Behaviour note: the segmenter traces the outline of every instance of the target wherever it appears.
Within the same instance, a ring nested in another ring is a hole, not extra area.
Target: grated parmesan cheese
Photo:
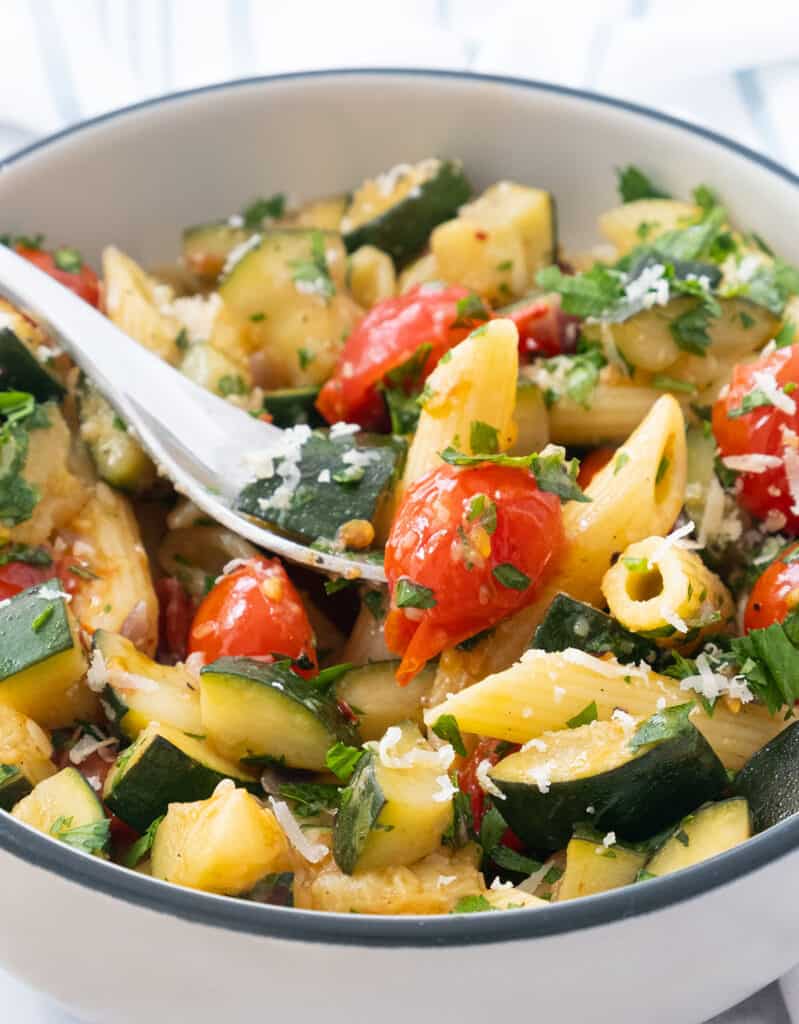
[[[492,764],[489,759],[484,759],[477,764],[476,774],[476,779],[481,789],[486,793],[497,799],[506,800],[506,795],[495,784],[488,774]]]
[[[778,457],[759,453],[749,453],[724,457],[722,462],[725,467],[737,472],[746,472],[760,474],[782,465],[782,459]]]
[[[285,802],[269,796],[269,803],[274,814],[290,843],[301,856],[310,863],[315,864],[323,860],[329,853],[327,846],[321,843],[313,843],[307,837]]]
[[[785,446],[783,453],[783,460],[789,493],[792,500],[792,504],[790,510],[792,514],[799,514],[799,452],[794,446]]]
[[[665,537],[661,538],[648,559],[648,565],[650,569],[658,565],[672,546],[690,550],[698,548],[702,545],[695,541],[690,541],[686,539],[695,529],[694,521],[689,521]]]
[[[762,370],[754,370],[752,376],[754,389],[758,389],[762,392],[775,408],[789,415],[796,414],[796,401],[785,393],[772,371]]]
[[[117,739],[113,737],[98,740],[86,732],[69,751],[69,760],[74,765],[80,765],[94,754],[118,743]]]
[[[433,802],[440,803],[449,802],[458,793],[458,788],[454,786],[448,774],[442,774],[436,778],[436,783],[438,788],[431,798]]]
[[[382,765],[388,768],[402,769],[424,764],[441,768],[445,773],[451,766],[455,757],[455,752],[451,744],[444,744],[436,750],[426,749],[415,746],[399,757],[394,750],[402,738],[402,729],[397,726],[391,726],[377,744],[372,743],[364,745],[371,749],[376,751]]]
[[[750,703],[754,698],[744,676],[728,676],[720,672],[714,671],[709,662],[708,654],[703,652],[696,657],[696,664],[699,674],[683,678],[680,683],[680,689],[684,691],[690,690],[699,693],[709,701],[713,701],[721,695],[726,693],[744,703]]]
[[[95,693],[102,693],[108,681],[108,670],[102,653],[98,648],[94,648],[92,654],[86,678],[87,684],[90,690]]]
[[[678,633],[685,634],[688,632],[688,626],[675,610],[664,604],[660,605],[660,613],[665,621]]]

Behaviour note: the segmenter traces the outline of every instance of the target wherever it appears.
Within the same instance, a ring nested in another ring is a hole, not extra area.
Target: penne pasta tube
[[[551,441],[556,444],[588,446],[622,443],[637,427],[663,394],[662,390],[647,385],[607,383],[600,380],[592,394],[590,408],[586,407],[563,394],[549,409],[549,428]]]
[[[644,666],[623,665],[612,659],[601,659],[572,648],[558,654],[529,649],[517,664],[451,696],[425,713],[425,721],[430,727],[443,715],[453,715],[462,731],[523,744],[545,732],[565,728],[568,722],[594,701],[600,721],[610,719],[617,708],[637,718],[653,714],[661,707],[687,703],[693,695],[681,689],[678,681],[651,671]],[[734,713],[723,700],[719,700],[711,717],[698,705],[692,720],[710,743],[726,767],[736,771],[762,746],[786,725],[780,716],[772,717],[762,705],[749,704]]]
[[[134,260],[115,247],[107,247],[102,254],[102,262],[104,282],[104,304],[108,316],[120,329],[158,356],[173,364],[178,361],[179,351],[176,340],[182,326],[176,317],[162,313],[158,306],[158,285]],[[165,290],[171,298],[171,289],[166,286]]]

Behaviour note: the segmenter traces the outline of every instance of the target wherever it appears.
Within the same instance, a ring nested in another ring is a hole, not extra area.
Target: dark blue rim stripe
[[[784,858],[799,846],[799,815],[783,822],[728,853],[680,873],[608,893],[537,910],[446,917],[406,918],[327,914],[266,906],[180,889],[80,853],[15,821],[5,812],[0,812],[0,849],[45,870],[52,871],[77,884],[153,910],[214,927],[296,941],[359,946],[415,947],[473,945],[536,938],[604,925],[687,901]],[[467,81],[477,85],[498,84],[569,97],[615,108],[675,127],[708,140],[742,156],[799,188],[799,177],[780,164],[724,136],[636,104],[577,89],[502,76],[483,76],[470,73],[396,68],[298,72],[213,85],[143,102],[96,118],[32,144],[0,163],[0,170],[90,128],[137,111],[207,93],[297,79],[363,76],[403,76]]]

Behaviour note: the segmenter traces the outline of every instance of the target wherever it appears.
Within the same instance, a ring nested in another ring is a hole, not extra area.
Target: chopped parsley
[[[511,872],[519,874],[530,875],[537,871],[542,867],[541,863],[530,858],[504,845],[497,845],[490,853],[491,860],[499,867]]]
[[[61,841],[88,854],[96,854],[104,851],[107,847],[110,835],[110,819],[105,818],[89,824],[73,827],[73,817],[61,816],[57,817],[50,830],[50,834]]]
[[[696,305],[671,321],[669,327],[671,335],[678,347],[682,350],[695,355],[704,356],[711,343],[711,338],[708,331],[711,314],[704,303],[700,302]]]
[[[645,557],[623,557],[622,562],[627,569],[632,573],[645,572],[649,570],[649,560]]]
[[[497,581],[503,586],[507,588],[520,591],[525,590],[531,585],[532,581],[525,573],[510,563],[503,563],[493,567],[492,574]]]
[[[793,344],[796,338],[796,327],[791,321],[786,320],[774,338],[777,348],[787,347]]]
[[[617,189],[623,204],[643,199],[667,199],[671,198],[670,194],[658,188],[641,169],[633,165],[628,166],[617,169]]]
[[[451,912],[453,914],[469,913],[493,911],[494,909],[487,899],[482,894],[466,895],[460,898]]]
[[[499,451],[499,433],[497,429],[491,425],[482,421],[477,420],[470,423],[470,446],[473,452],[493,455]]]
[[[497,523],[497,515],[496,504],[483,493],[475,494],[470,500],[467,517],[468,521],[484,529],[491,536],[496,531]]]
[[[305,370],[314,361],[316,357],[315,353],[310,352],[305,347],[300,347],[297,351],[297,356],[300,369]]]
[[[655,482],[656,485],[660,484],[664,478],[670,465],[670,459],[664,455],[661,458],[656,471]]]
[[[243,395],[247,393],[247,387],[242,377],[237,374],[226,374],[219,378],[217,385],[217,390],[221,396],[226,397],[233,395]]]
[[[564,274],[557,265],[541,269],[536,276],[536,282],[540,288],[550,292],[557,292],[561,297],[561,306],[564,312],[581,317],[600,317],[619,303],[624,297],[624,284],[621,272],[597,263],[590,270],[580,274],[570,275]]]
[[[314,783],[282,783],[279,787],[279,796],[292,801],[294,805],[294,812],[297,816],[306,818],[319,816],[321,813],[335,810],[338,806],[340,798],[340,788],[334,784]]]
[[[614,476],[630,461],[630,457],[626,452],[622,451],[614,458]]]
[[[383,592],[376,589],[369,589],[363,596],[363,603],[376,621],[382,621],[385,615],[385,601]]]
[[[49,604],[38,614],[34,618],[31,623],[31,627],[34,632],[39,632],[43,627],[52,617],[54,613],[54,604]]]
[[[47,567],[52,564],[52,558],[45,548],[39,547],[33,547],[18,543],[6,542],[0,546],[0,566],[13,562],[23,562],[30,565]]]
[[[679,392],[687,394],[692,394],[696,392],[696,386],[686,381],[661,374],[655,374],[652,379],[652,386],[659,389]]]
[[[164,819],[165,815],[161,815],[152,822],[145,831],[131,846],[123,859],[123,864],[127,867],[133,869],[150,851],[154,843],[158,829]]]
[[[777,316],[781,315],[789,298],[799,293],[799,269],[776,258],[773,263],[760,265],[746,282],[725,291],[725,295],[742,297],[764,307]]]
[[[451,328],[463,328],[470,329],[475,325],[486,321],[490,318],[490,314],[479,295],[473,293],[463,298],[458,300],[456,304],[456,319],[451,323]]]
[[[53,260],[56,267],[61,270],[70,273],[79,273],[83,265],[83,260],[81,254],[76,248],[64,247],[55,250],[53,254]]]
[[[335,294],[335,287],[327,266],[324,236],[321,231],[315,230],[311,234],[311,255],[309,260],[296,260],[289,263],[293,270],[293,280],[295,284],[301,286],[301,290],[308,291],[328,300]]]
[[[284,194],[279,193],[270,197],[256,199],[245,207],[240,214],[243,220],[243,227],[252,230],[256,230],[262,226],[265,221],[269,221],[279,218],[284,215],[286,203]]]
[[[414,582],[406,577],[398,579],[394,594],[395,603],[399,609],[408,607],[420,609],[429,609],[435,607],[437,603],[433,590],[420,584]]]
[[[598,719],[598,709],[595,701],[592,701],[576,715],[567,720],[567,725],[570,729],[574,729],[590,723]]]
[[[631,739],[628,747],[632,753],[636,753],[642,748],[670,738],[677,734],[684,726],[694,706],[693,701],[683,704],[670,707],[657,712],[640,725]]]
[[[440,715],[432,727],[433,733],[441,739],[450,744],[458,755],[465,757],[467,753],[459,727],[456,718],[450,714]]]
[[[511,456],[503,454],[490,455],[478,454],[470,456],[460,452],[454,446],[450,446],[439,453],[443,461],[456,466],[469,466],[489,462],[498,465],[528,470],[532,472],[540,490],[555,494],[563,500],[590,501],[577,484],[576,480],[580,465],[576,459],[566,460],[564,449],[557,449],[527,456]]]
[[[364,753],[362,749],[346,745],[338,740],[326,753],[325,762],[327,768],[343,782],[348,782],[351,776]]]
[[[185,351],[189,348],[190,342],[187,330],[183,326],[175,337],[175,344],[178,350]]]

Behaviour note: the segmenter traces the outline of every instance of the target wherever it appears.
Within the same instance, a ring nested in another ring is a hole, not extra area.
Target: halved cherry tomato
[[[54,577],[56,570],[51,566],[44,566],[34,565],[21,561],[11,561],[0,567],[0,600],[4,600],[15,596],[24,590]]]
[[[473,320],[459,316],[458,303],[473,294],[464,287],[422,284],[395,298],[386,299],[373,307],[349,336],[340,355],[335,372],[323,387],[316,403],[319,410],[330,424],[342,420],[368,427],[379,426],[385,416],[384,401],[376,388],[386,375],[408,361],[424,344],[431,347],[413,382],[420,385],[447,351],[466,337],[482,318]]]
[[[780,461],[759,471],[742,471],[738,481],[738,501],[755,517],[761,519],[771,518],[775,527],[794,533],[799,532],[799,391],[799,344],[779,349],[753,363],[736,365],[728,391],[714,404],[712,424],[722,457],[762,454]],[[750,411],[739,414],[745,400],[753,404],[764,398],[768,404],[755,405]],[[781,409],[770,402],[769,391],[779,391]]]
[[[565,541],[559,500],[552,494],[540,491],[532,474],[526,470],[486,463],[476,467],[461,469],[446,465],[433,469],[408,489],[400,505],[386,547],[385,568],[391,594],[391,608],[384,627],[388,648],[404,656],[396,677],[403,684],[411,680],[428,660],[447,648],[491,626],[535,599],[538,582],[560,553]]]
[[[478,835],[486,809],[486,794],[480,784],[477,773],[479,765],[486,760],[493,766],[503,757],[518,750],[520,746],[489,738],[482,738],[478,743],[473,753],[458,771],[458,787],[469,797],[474,830]],[[525,844],[508,828],[502,838],[501,843],[517,851],[523,850]]]
[[[780,623],[799,606],[799,544],[794,544],[783,551],[778,559],[765,569],[756,582],[751,592],[744,614],[744,626],[747,631],[766,627],[774,623]]]
[[[16,246],[15,251],[21,256],[34,264],[93,306],[99,307],[99,281],[95,271],[82,261],[74,249],[56,250],[54,254],[45,250]],[[59,253],[68,253],[70,257],[69,265],[75,265],[75,270],[64,269],[57,262]]]
[[[159,633],[158,650],[160,658],[170,663],[185,660],[188,647],[189,634],[195,610],[195,602],[176,577],[163,577],[156,582],[155,588],[159,603]]]
[[[207,663],[225,655],[269,658],[275,654],[300,662],[302,671],[313,672],[317,664],[312,629],[302,601],[279,561],[262,558],[253,558],[218,581],[202,602],[194,618],[189,636],[189,653],[202,652]]]
[[[608,464],[614,456],[616,449],[609,446],[603,446],[590,451],[585,457],[581,459],[577,482],[581,489],[585,489],[596,474]]]
[[[521,356],[544,356],[549,357],[574,351],[579,330],[579,318],[564,313],[560,307],[560,299],[556,296],[541,296],[508,311],[505,315],[515,323],[519,333],[519,351]]]

